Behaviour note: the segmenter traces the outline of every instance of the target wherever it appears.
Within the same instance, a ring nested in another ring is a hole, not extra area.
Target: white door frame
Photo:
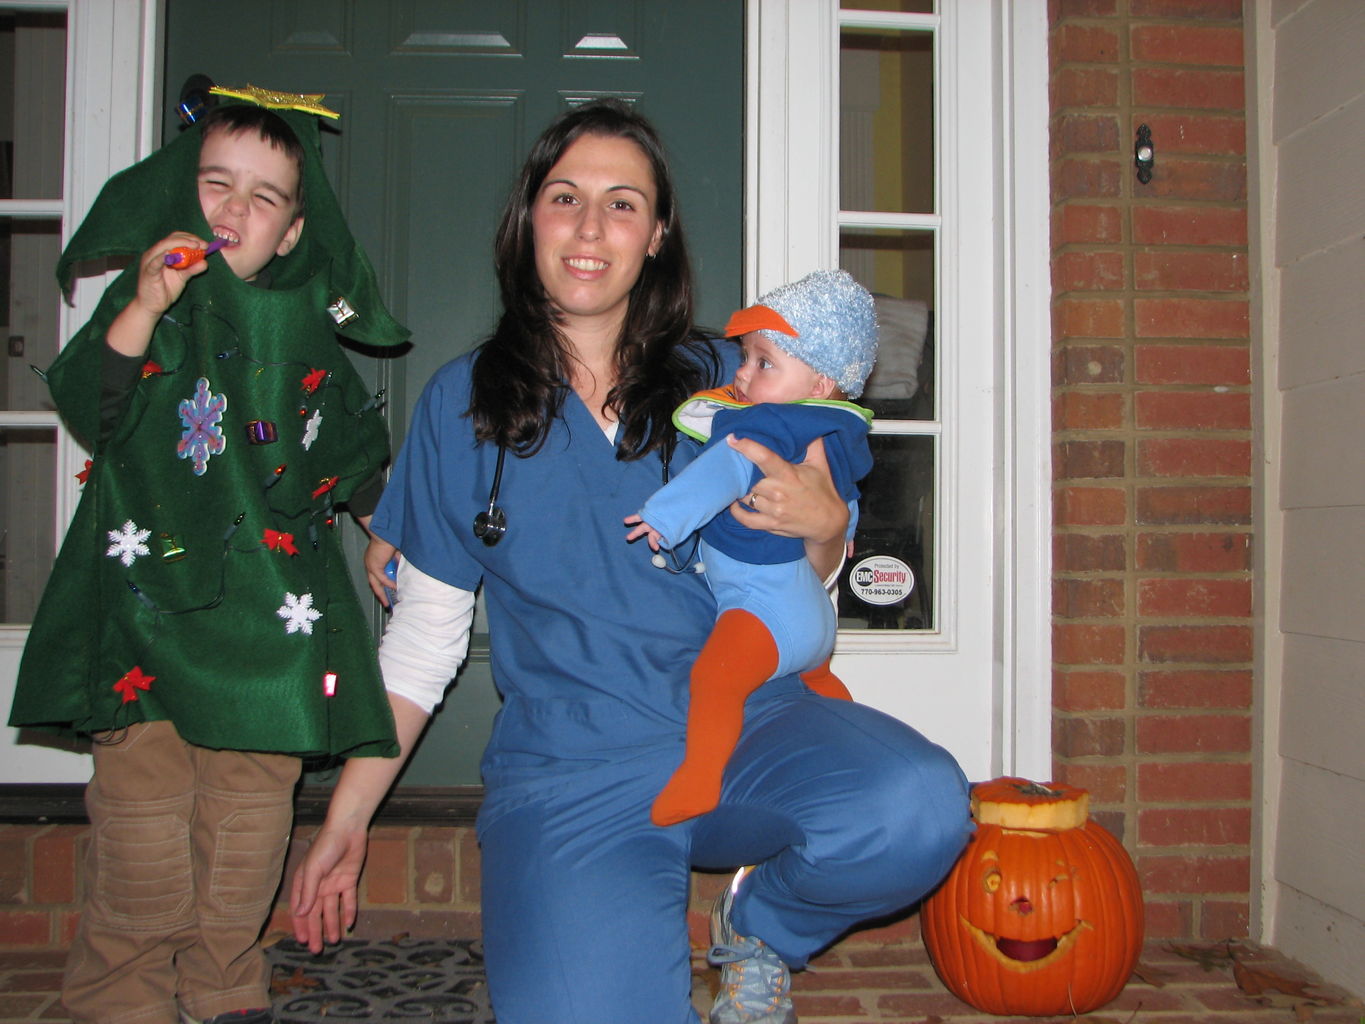
[[[942,565],[944,624],[939,637],[880,638],[866,632],[843,632],[838,650],[846,667],[864,655],[909,657],[948,653],[962,658],[950,672],[989,673],[988,716],[965,727],[978,733],[970,751],[945,738],[974,778],[1005,773],[1041,779],[1051,778],[1051,682],[1050,283],[1046,0],[941,0],[938,21],[940,208],[974,248],[969,256],[944,246],[939,324],[947,337],[989,332],[991,366],[971,366],[972,380],[944,381],[986,408],[986,423],[945,425],[944,464],[950,477],[961,445],[991,453],[986,493],[951,496],[944,506]],[[748,298],[838,260],[838,73],[839,15],[837,0],[749,0],[747,25],[746,290]],[[913,724],[925,710],[883,690],[869,700]],[[989,624],[970,622],[957,610],[980,607],[981,594],[991,611]]]

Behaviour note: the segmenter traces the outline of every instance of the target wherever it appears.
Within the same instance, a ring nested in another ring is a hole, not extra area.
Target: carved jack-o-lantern
[[[974,787],[971,806],[978,830],[944,884],[925,903],[922,915],[923,938],[943,983],[960,998],[985,1012],[1042,1016],[1087,1012],[1112,1000],[1127,982],[1141,950],[1143,927],[1142,895],[1136,872],[1125,850],[1111,834],[1088,819],[1088,793],[1062,784],[1041,786],[1023,779],[1003,778]]]

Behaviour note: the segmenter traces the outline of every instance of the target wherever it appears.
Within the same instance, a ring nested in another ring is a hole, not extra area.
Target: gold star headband
[[[336,119],[341,115],[320,104],[326,94],[296,94],[265,89],[248,84],[245,88],[235,89],[213,86],[210,90],[211,94],[246,100],[270,109],[290,109]]]

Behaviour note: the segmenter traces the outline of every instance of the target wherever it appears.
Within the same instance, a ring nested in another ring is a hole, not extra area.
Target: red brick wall
[[[78,863],[83,850],[87,827],[64,825],[0,825],[0,947],[58,947],[66,945],[73,933],[78,914]]]
[[[1251,419],[1242,0],[1051,0],[1051,101],[1054,483],[1054,775],[1091,789],[1097,817],[1123,839],[1139,867],[1147,898],[1150,935],[1219,938],[1247,933],[1251,830]],[[1157,163],[1150,184],[1138,183],[1132,161],[1136,129],[1151,127]]]
[[[477,937],[481,932],[479,908],[480,858],[472,827],[408,828],[378,827],[372,834],[366,871],[360,891],[361,918],[355,934],[371,938],[388,938],[403,932],[418,937]],[[74,933],[85,885],[84,858],[90,828],[83,825],[0,825],[0,948],[49,948],[66,946]],[[289,934],[288,893],[282,892],[267,931],[277,936]],[[285,876],[291,878],[293,866],[316,830],[312,826],[296,828]]]

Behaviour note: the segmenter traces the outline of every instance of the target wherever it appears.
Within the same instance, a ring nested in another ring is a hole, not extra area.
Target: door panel
[[[219,82],[327,95],[325,103],[343,114],[335,132],[324,126],[324,160],[352,230],[373,260],[389,307],[414,333],[412,350],[395,359],[352,354],[363,377],[385,391],[395,449],[405,433],[412,404],[435,368],[475,345],[492,327],[500,308],[490,260],[493,232],[512,179],[531,143],[548,121],[569,105],[603,95],[620,95],[638,104],[659,129],[668,149],[691,242],[702,323],[719,324],[742,300],[743,165],[742,160],[744,5],[733,0],[462,0],[458,1],[234,0],[232,32],[204,31],[223,18],[220,0],[171,0],[167,4],[166,133],[178,130],[171,110],[181,85],[194,72]],[[409,785],[477,784],[477,762],[496,703],[487,662],[486,636],[477,634],[469,663],[404,779]],[[361,532],[347,521],[347,549],[358,564]]]
[[[523,154],[518,130],[525,104],[518,95],[466,92],[457,94],[396,94],[386,97],[387,146],[375,156],[374,179],[392,183],[384,196],[388,273],[387,293],[399,318],[412,329],[416,343],[412,351],[391,367],[390,391],[395,407],[408,410],[435,369],[491,331],[501,310],[491,259],[492,241],[508,184],[519,168]],[[406,415],[394,421],[395,449],[406,423]],[[478,160],[463,156],[451,162],[451,153],[478,154]]]

